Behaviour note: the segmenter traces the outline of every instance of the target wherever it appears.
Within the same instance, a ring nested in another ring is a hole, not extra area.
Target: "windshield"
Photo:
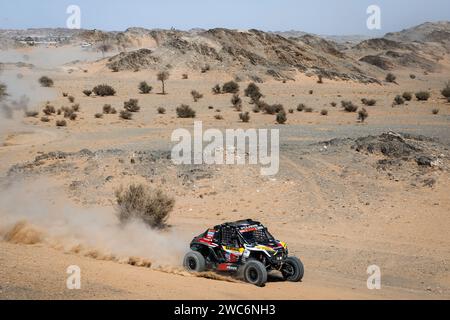
[[[253,227],[253,230],[241,230],[240,233],[243,237],[246,242],[250,244],[270,244],[274,240],[273,238],[267,230],[263,228],[259,229],[254,229]]]

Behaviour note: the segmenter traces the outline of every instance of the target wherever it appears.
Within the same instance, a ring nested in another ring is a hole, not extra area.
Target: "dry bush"
[[[368,99],[365,98],[361,99],[362,103],[367,106],[375,106],[377,101],[374,99]]]
[[[173,209],[175,202],[174,198],[167,195],[160,189],[153,189],[142,184],[133,184],[126,188],[122,188],[116,191],[115,193],[117,204],[117,213],[121,222],[124,223],[137,219],[141,220],[152,228],[163,228],[170,213]]]
[[[203,94],[202,94],[195,90],[193,90],[192,89],[191,94],[194,100],[194,102],[198,102],[202,97],[203,99]]]
[[[63,97],[68,97],[68,93],[66,92],[64,92],[62,93]]]
[[[130,112],[139,112],[140,110],[140,106],[138,104],[138,100],[136,99],[130,99],[129,101],[125,101],[124,104],[124,109]]]
[[[147,82],[143,81],[141,83],[140,81],[139,87],[138,87],[141,93],[144,94],[148,94],[152,91],[153,87],[149,85],[148,84]]]
[[[219,84],[217,84],[212,88],[212,92],[215,94],[221,94],[221,88]]]
[[[327,116],[328,114],[328,110],[324,109],[320,111],[322,112],[320,114],[324,116]]]
[[[223,93],[234,93],[232,94],[239,92],[239,86],[237,82],[233,81],[228,81],[230,82],[227,82],[223,85],[222,90]]]
[[[368,117],[368,113],[365,108],[362,108],[358,113],[358,119],[360,122],[364,122],[367,117]]]
[[[72,113],[69,117],[69,118],[71,121],[75,121],[77,118],[77,114],[76,113]]]
[[[385,82],[394,83],[395,83],[396,79],[396,76],[394,74],[390,73],[389,72],[386,76],[385,80],[387,81]]]
[[[417,92],[415,95],[418,101],[427,101],[430,97],[430,93],[426,91],[419,91],[421,92]]]
[[[345,111],[348,112],[356,112],[358,110],[358,106],[354,105],[353,102],[349,101],[341,101],[341,104]]]
[[[80,105],[78,104],[73,104],[75,105],[71,105],[73,106],[71,107],[74,112],[79,112],[80,110]]]
[[[185,73],[185,74],[182,75],[182,79],[186,80],[186,79],[190,78],[187,76],[189,75]]]
[[[57,120],[56,122],[56,126],[59,127],[63,127],[67,126],[67,122],[64,120]]]
[[[39,84],[40,83],[42,87],[53,87],[54,83],[54,81],[50,78],[46,76],[42,76],[39,80]]]
[[[278,112],[276,116],[276,119],[277,123],[282,124],[284,124],[287,120],[287,116],[283,109],[282,111]]]
[[[76,98],[72,96],[68,96],[68,99],[70,103],[74,103],[75,99]]]
[[[450,82],[449,80],[446,84],[446,86],[442,89],[441,93],[445,98],[449,99],[450,97]]]
[[[312,113],[314,109],[310,107],[306,107],[304,111],[307,113]]]
[[[106,114],[111,114],[112,108],[110,104],[105,104],[103,107],[103,113]]]
[[[222,115],[218,114],[213,117],[217,120],[223,120],[224,119]]]
[[[260,113],[261,110],[256,104],[252,109],[253,112],[256,113]]]
[[[246,123],[250,121],[250,117],[249,112],[242,112],[244,113],[240,113],[239,116],[239,117],[241,121]]]
[[[250,98],[251,99],[253,103],[255,103],[260,100],[260,99],[263,95],[261,94],[260,89],[255,83],[250,83],[244,92],[245,96]]]
[[[313,90],[309,90],[309,94],[311,95],[315,92]]]
[[[56,110],[54,106],[50,105],[46,105],[43,110],[43,113],[48,116],[56,113]]]
[[[117,93],[116,92],[114,88],[110,86],[105,84],[100,84],[102,85],[97,85],[97,86],[93,88],[93,92],[98,96],[103,96],[101,97],[108,96],[113,96]]]
[[[41,116],[41,121],[44,122],[50,122],[50,120],[47,116],[43,116],[42,118]]]
[[[37,111],[26,111],[25,114],[26,117],[37,117],[39,114],[39,112]]]
[[[411,101],[412,99],[412,93],[408,92],[404,92],[402,95],[403,99],[405,99],[405,101]]]
[[[119,114],[119,117],[122,119],[127,120],[131,120],[132,118],[132,113],[129,111],[125,110],[121,110]]]
[[[405,102],[404,98],[402,96],[398,95],[394,98],[394,103],[397,105],[403,105]]]
[[[291,108],[287,111],[291,114],[295,113],[294,112],[294,109]]]
[[[305,104],[301,103],[297,106],[297,111],[300,112],[304,111],[306,107]]]
[[[336,107],[337,105],[337,103],[336,102],[332,102],[329,104],[333,107]]]
[[[205,73],[211,69],[210,66],[211,65],[205,65],[205,66],[201,68],[201,73]]]
[[[410,78],[414,80],[415,78],[416,80],[416,75],[414,74],[410,74]]]
[[[213,110],[214,108],[214,107],[210,105],[211,106],[208,106],[209,111],[210,110]]]
[[[158,107],[157,110],[158,114],[165,114],[166,113],[166,109],[163,107]]]
[[[239,95],[240,94],[234,94],[231,99],[231,102],[234,108],[239,111],[242,109],[242,100]]]
[[[95,118],[99,119],[103,118],[103,114],[101,113],[96,113],[95,116]]]
[[[83,94],[88,97],[91,96],[92,92],[92,90],[85,90],[84,89]]]
[[[437,115],[438,114],[440,110],[436,108],[432,110],[432,114],[435,115]]]
[[[180,118],[195,118],[196,114],[196,112],[188,105],[182,104],[181,106],[176,109],[177,116]]]

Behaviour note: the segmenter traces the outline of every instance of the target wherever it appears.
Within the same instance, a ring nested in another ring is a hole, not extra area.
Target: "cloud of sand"
[[[2,188],[0,198],[0,237],[7,241],[24,244],[46,243],[56,248],[69,252],[82,254],[89,257],[104,260],[111,260],[144,266],[150,266],[149,260],[154,267],[171,265],[180,266],[183,257],[188,248],[191,235],[173,231],[157,231],[150,228],[140,221],[135,221],[125,225],[121,224],[115,214],[113,207],[82,208],[70,203],[56,188],[51,188],[45,180],[32,183],[16,182]]]

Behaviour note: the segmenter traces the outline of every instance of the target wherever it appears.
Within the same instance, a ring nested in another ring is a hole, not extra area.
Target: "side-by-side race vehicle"
[[[207,230],[202,234],[194,238],[190,245],[191,251],[185,255],[183,265],[190,272],[202,272],[208,270],[222,271],[242,274],[245,281],[258,286],[263,286],[267,281],[268,271],[279,270],[286,281],[298,282],[303,278],[304,270],[302,262],[296,257],[288,255],[287,245],[275,239],[263,225],[259,222],[249,219],[230,223],[226,223]]]

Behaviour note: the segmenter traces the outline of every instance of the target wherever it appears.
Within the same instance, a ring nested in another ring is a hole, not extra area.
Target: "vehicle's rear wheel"
[[[304,268],[303,264],[299,258],[295,257],[288,257],[285,261],[285,262],[281,270],[283,276],[285,280],[293,282],[297,282],[301,280],[303,278],[304,274]]]
[[[183,264],[186,269],[187,270],[191,272],[201,272],[205,271],[206,267],[206,264],[205,259],[201,253],[196,251],[190,251],[185,255],[184,259]]]
[[[252,260],[245,264],[243,274],[244,272],[244,277],[245,281],[254,285],[259,286],[264,286],[267,281],[267,271],[264,265],[260,262],[256,260]]]

